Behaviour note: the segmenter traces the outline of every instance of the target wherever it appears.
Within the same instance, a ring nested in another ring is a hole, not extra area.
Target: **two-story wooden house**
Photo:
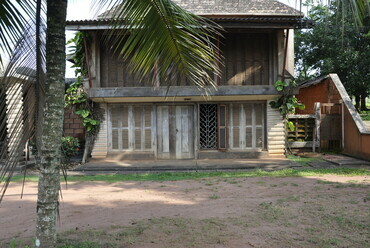
[[[151,81],[139,81],[127,71],[127,64],[111,51],[100,41],[105,29],[109,28],[109,15],[95,20],[69,21],[66,29],[88,31],[92,40],[88,45],[91,83],[87,90],[90,98],[99,103],[104,112],[105,120],[102,124],[92,154],[96,158],[116,155],[125,159],[133,158],[138,159],[188,159],[258,157],[265,155],[283,155],[285,147],[284,128],[282,118],[277,110],[270,107],[269,102],[279,96],[274,87],[275,82],[289,74],[293,74],[294,58],[293,29],[301,27],[304,23],[302,13],[277,1],[271,0],[173,0],[180,6],[194,13],[211,19],[222,26],[225,30],[220,42],[220,49],[223,53],[224,61],[222,68],[222,77],[217,81],[218,89],[209,88],[207,97],[197,87],[190,84],[186,79],[181,78],[175,79],[168,91],[169,82],[159,82],[154,88]]]

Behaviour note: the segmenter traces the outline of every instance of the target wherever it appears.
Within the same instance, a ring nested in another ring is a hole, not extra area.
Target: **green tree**
[[[330,6],[322,5],[310,5],[309,18],[315,21],[315,26],[309,30],[297,31],[295,43],[297,64],[296,63],[298,81],[301,81],[315,77],[329,74],[330,73],[337,73],[342,80],[349,94],[355,96],[358,108],[365,109],[366,104],[360,105],[360,98],[364,99],[370,92],[370,56],[369,15],[362,18],[361,25],[357,25],[355,17],[347,12],[343,11],[344,6],[337,1],[333,1]]]
[[[153,67],[157,67],[162,78],[166,78],[169,72],[173,70],[189,78],[195,85],[202,86],[213,83],[207,72],[212,71],[218,72],[217,61],[210,31],[215,32],[212,23],[183,10],[170,0],[129,0],[113,1],[101,0],[100,4],[116,5],[121,4],[114,16],[116,20],[126,20],[126,30],[120,29],[120,22],[112,23],[121,34],[114,42],[118,44],[125,42],[122,52],[124,57],[131,60],[135,72],[142,77],[151,71]],[[40,247],[54,247],[56,239],[56,219],[58,208],[58,194],[60,187],[61,141],[63,120],[65,60],[65,24],[67,0],[46,0],[47,27],[46,32],[46,75],[45,102],[43,118],[37,119],[41,128],[38,148],[40,176],[39,181],[37,206],[36,245]],[[40,0],[35,1],[16,0],[22,10],[18,9],[11,0],[0,1],[0,44],[2,49],[14,55],[12,51],[13,42],[22,37],[21,30],[25,28],[27,20],[22,13],[34,13],[29,16],[39,28],[43,8]],[[16,162],[14,157],[10,156],[5,166],[1,168],[0,179],[4,186],[1,193],[4,193],[14,170]],[[37,68],[41,68],[42,59],[37,51],[37,58],[32,62],[26,62],[28,66],[35,63]],[[26,60],[23,55],[18,62],[16,55],[10,66],[14,68]],[[36,72],[36,84],[41,84],[42,77],[40,72]],[[7,70],[6,79],[14,76],[15,70]],[[27,50],[38,51],[40,47],[31,47]],[[37,31],[36,43],[40,43],[40,35]],[[3,39],[4,35],[10,35],[11,40]],[[23,149],[21,142],[17,150]],[[34,52],[27,59],[32,60]],[[2,126],[7,120],[0,120]],[[7,153],[6,148],[0,154]],[[131,35],[125,40],[127,33]]]

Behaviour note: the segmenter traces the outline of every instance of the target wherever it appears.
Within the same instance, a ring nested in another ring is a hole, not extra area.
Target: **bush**
[[[67,137],[62,137],[62,154],[65,159],[69,160],[72,156],[76,155],[79,151],[79,147],[80,147],[78,139],[70,136],[65,136]]]

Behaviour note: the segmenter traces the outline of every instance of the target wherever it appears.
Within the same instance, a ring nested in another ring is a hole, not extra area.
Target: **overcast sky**
[[[106,9],[102,9],[98,11],[95,10],[97,9],[92,9],[92,2],[94,2],[94,0],[69,0],[68,3],[67,16],[67,20],[79,20],[90,19],[94,18],[98,14],[102,13]],[[299,10],[300,8],[300,1],[298,0],[281,0],[280,2],[284,3],[290,6]],[[66,77],[74,77],[74,69],[69,67],[73,66],[72,65],[71,63],[67,62],[66,75]],[[67,38],[66,36],[67,40],[68,40],[73,37],[73,32],[68,31],[70,32],[66,32]],[[304,10],[301,11],[305,12]]]

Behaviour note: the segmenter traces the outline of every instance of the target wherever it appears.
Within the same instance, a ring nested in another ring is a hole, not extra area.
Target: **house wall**
[[[194,112],[188,113],[192,116],[190,122],[194,122],[191,129],[194,132],[186,143],[187,145],[193,139],[194,144],[188,147],[191,151],[193,148],[197,158],[199,137],[198,120],[197,105],[186,103],[172,104],[164,103],[156,105],[158,107],[153,107],[151,116],[144,111],[144,115],[136,116],[140,107],[146,109],[151,106],[140,104],[101,104],[105,114],[105,120],[101,124],[101,128],[95,143],[92,154],[93,158],[105,158],[108,154],[117,158],[126,159],[138,158],[145,159],[153,159],[158,156],[157,151],[158,140],[157,135],[161,136],[158,129],[171,133],[169,127],[165,128],[157,125],[164,123],[171,122],[171,117],[166,121],[157,121],[159,108],[169,109],[168,115],[177,109],[186,106],[194,106]],[[203,153],[208,151],[202,151],[202,158],[211,155],[220,158],[227,158],[235,156],[240,156],[241,152],[245,153],[244,158],[249,153],[258,154],[265,153],[282,156],[285,151],[284,124],[281,116],[278,110],[273,109],[269,106],[267,101],[253,102],[247,101],[238,103],[218,103],[228,108],[227,127],[228,145],[226,150],[215,155],[214,153],[205,155]],[[154,146],[146,151],[147,143],[145,137],[151,137],[146,133],[147,127],[151,127],[152,142]],[[239,132],[235,133],[235,128],[242,133],[252,130],[252,139],[243,141],[244,134],[241,137]],[[265,108],[265,117],[260,122],[261,114],[260,107]],[[137,129],[143,125],[138,119],[145,120],[145,130]],[[145,144],[145,147],[141,146],[137,147],[136,142]],[[235,146],[235,140],[230,138],[235,135],[238,141]],[[235,117],[234,114],[244,113],[248,114]],[[130,126],[133,132],[134,130],[136,135],[130,134]],[[119,131],[114,134],[112,128]],[[176,158],[182,158],[186,155],[182,154],[184,156],[176,156]],[[173,123],[178,123],[176,114],[176,121]],[[213,151],[219,151],[216,147]],[[243,104],[244,110],[240,109]],[[243,125],[238,123],[243,121]],[[255,121],[251,122],[250,118]],[[149,120],[152,120],[150,125]],[[172,112],[170,110],[172,105]]]
[[[296,112],[298,114],[312,114],[314,111],[314,106],[315,102],[326,103],[340,103],[341,97],[338,91],[333,83],[328,79],[315,85],[312,85],[308,87],[299,89],[299,94],[295,96],[307,107],[303,110],[297,109]]]
[[[267,141],[268,153],[271,155],[284,155],[285,151],[285,133],[283,120],[281,115],[278,109],[272,109],[269,104],[269,100],[266,106],[267,110],[266,109],[267,119]]]
[[[64,127],[63,125],[64,136],[71,136],[79,139],[79,141],[85,140],[85,131],[83,125],[82,126],[82,121],[78,115],[74,114],[72,109],[65,109],[64,112]]]
[[[24,128],[23,121],[24,117],[23,100],[23,83],[16,83],[7,89],[6,94],[6,113],[7,123],[6,121],[7,129],[7,139],[8,155],[12,156],[16,159],[20,158],[21,154],[13,154],[20,152],[18,147],[24,137]]]
[[[360,133],[351,114],[347,108],[344,108],[344,142],[343,153],[360,158],[365,159],[370,161],[370,132],[366,133]]]
[[[278,74],[282,73],[285,50],[285,36],[283,30],[269,30],[262,32],[251,32],[225,33],[225,38],[220,40],[220,48],[224,58],[221,67],[222,77],[216,81],[220,85],[273,85],[278,78]],[[154,75],[150,75],[141,80],[130,74],[128,63],[123,61],[119,56],[109,49],[105,43],[99,44],[99,36],[94,32],[89,46],[92,51],[90,61],[92,87],[131,87],[174,86],[186,86],[193,85],[186,79],[173,73],[172,79],[165,82],[156,82]],[[286,69],[293,70],[294,62],[293,32],[291,32],[289,42],[289,50],[287,56],[292,57],[286,61]]]
[[[100,107],[102,110],[103,115],[103,119],[100,124],[100,129],[95,141],[92,152],[92,158],[106,158],[106,157],[108,153],[108,134],[107,130],[108,112],[107,104],[105,103],[100,103]]]

